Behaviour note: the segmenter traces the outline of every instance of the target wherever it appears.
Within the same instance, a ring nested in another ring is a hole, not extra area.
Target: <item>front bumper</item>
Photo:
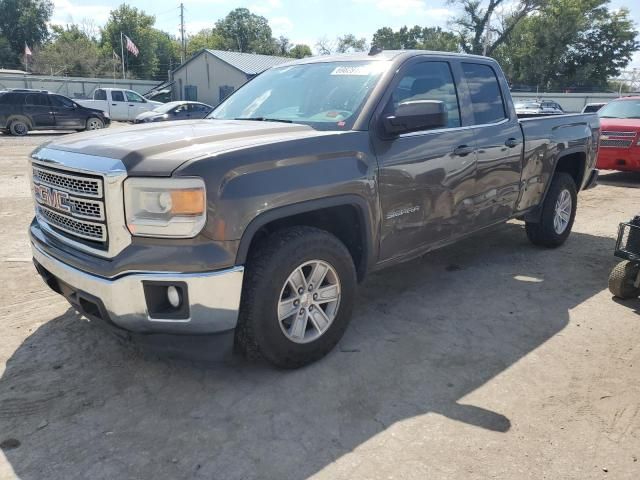
[[[146,333],[197,334],[219,333],[231,330],[236,327],[244,270],[242,266],[214,272],[191,273],[134,272],[113,278],[105,278],[89,274],[65,264],[42,250],[32,242],[33,259],[39,273],[51,288],[62,295],[79,311],[89,317],[102,319],[128,331]],[[146,287],[150,285],[178,285],[188,293],[183,297],[187,307],[172,319],[170,314],[149,314],[151,301]]]
[[[600,147],[598,151],[597,164],[597,168],[605,170],[634,171],[640,171],[640,146],[634,146],[627,148],[609,148]]]

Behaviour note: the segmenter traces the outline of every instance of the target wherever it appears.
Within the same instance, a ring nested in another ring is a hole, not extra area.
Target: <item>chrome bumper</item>
[[[44,252],[32,243],[33,257],[39,272],[49,286],[66,297],[68,301],[82,313],[90,317],[98,317],[128,331],[153,333],[198,334],[223,332],[236,328],[244,268],[239,267],[213,272],[183,274],[177,273],[135,273],[127,274],[111,279],[95,276],[71,267]],[[179,283],[187,288],[188,310],[187,318],[153,318],[149,313],[143,282]]]

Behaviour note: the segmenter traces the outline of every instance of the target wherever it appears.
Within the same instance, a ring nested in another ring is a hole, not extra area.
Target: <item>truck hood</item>
[[[317,131],[307,125],[266,122],[204,119],[149,123],[119,128],[113,128],[71,135],[63,137],[43,146],[47,148],[120,160],[126,168],[129,175],[148,176],[169,176],[178,167],[189,160],[214,156],[222,153],[259,145],[332,134],[337,133],[332,131]]]
[[[600,118],[600,125],[601,131],[636,131],[640,130],[640,119],[630,119],[608,118]]]

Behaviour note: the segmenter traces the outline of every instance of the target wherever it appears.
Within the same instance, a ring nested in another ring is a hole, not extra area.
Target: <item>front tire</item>
[[[100,119],[96,117],[92,117],[87,120],[86,125],[86,129],[87,131],[103,129],[104,127],[104,122]]]
[[[559,247],[565,242],[571,232],[577,209],[577,194],[575,182],[569,174],[560,171],[554,175],[549,189],[542,205],[542,211],[538,222],[526,222],[525,226],[527,235],[530,241],[536,245],[551,248]]]
[[[640,294],[640,288],[636,287],[635,284],[636,279],[640,270],[640,266],[636,263],[625,260],[617,264],[611,272],[608,281],[608,287],[611,293],[616,297],[623,299],[629,299],[638,297]]]
[[[250,357],[262,356],[277,367],[290,369],[300,367],[322,358],[337,344],[346,329],[351,316],[356,286],[356,273],[352,257],[342,242],[330,233],[316,228],[299,226],[285,229],[273,233],[253,251],[247,262],[238,325],[236,329],[236,346],[241,352]]]

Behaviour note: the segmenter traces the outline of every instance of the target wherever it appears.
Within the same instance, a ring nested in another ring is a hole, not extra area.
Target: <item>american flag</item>
[[[32,52],[31,50],[25,42],[25,56],[32,56]]]
[[[129,37],[125,35],[126,43],[126,44],[125,48],[135,56],[137,57],[139,53],[139,51],[137,47],[134,43]]]

